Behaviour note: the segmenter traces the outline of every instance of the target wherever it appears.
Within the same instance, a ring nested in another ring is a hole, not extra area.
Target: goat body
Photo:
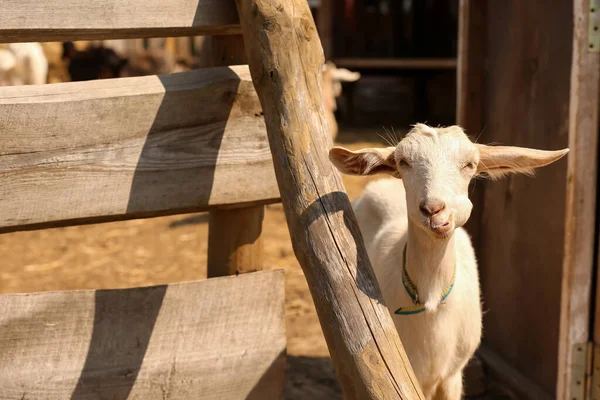
[[[342,94],[342,86],[341,82],[356,82],[360,77],[360,73],[356,72],[352,72],[344,68],[337,68],[333,62],[328,61],[324,64],[322,74],[322,91],[324,102],[329,134],[334,141],[338,132],[338,125],[335,116],[335,112],[337,109],[337,98]]]
[[[34,42],[29,43],[11,43],[0,47],[0,86],[29,85],[45,84],[47,82],[48,66],[48,62],[40,43]]]
[[[176,61],[174,56],[168,51],[161,49],[144,50],[125,58],[120,56],[114,49],[100,45],[91,45],[84,50],[76,50],[72,42],[65,42],[63,46],[63,59],[69,60],[68,70],[72,81],[83,81],[97,79],[154,75],[159,74],[166,74],[185,70]]]
[[[480,343],[482,322],[477,264],[469,236],[463,228],[458,228],[446,249],[435,248],[444,244],[430,241],[422,250],[431,253],[419,255],[419,267],[410,269],[411,278],[417,285],[422,297],[430,292],[432,296],[441,293],[456,268],[455,282],[451,294],[443,304],[434,304],[435,308],[416,315],[406,316],[391,314],[417,378],[427,398],[433,398],[437,391],[448,393],[458,393],[458,399],[462,390],[462,370]],[[353,205],[366,247],[385,301],[389,306],[408,305],[413,302],[402,284],[402,254],[408,239],[408,223],[404,187],[400,179],[383,179],[369,183],[363,194]],[[438,262],[444,250],[455,253],[450,262]],[[421,251],[413,246],[412,251]]]

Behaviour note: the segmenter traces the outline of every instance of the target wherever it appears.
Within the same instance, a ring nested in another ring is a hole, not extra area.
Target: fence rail
[[[246,66],[201,69],[177,74],[49,85],[0,88],[0,130],[3,136],[0,157],[0,228],[21,229],[26,225],[81,219],[108,220],[203,210],[215,206],[275,202],[279,197],[261,107]]]
[[[142,288],[111,290],[89,290],[0,296],[0,399],[11,400],[30,398],[52,400],[83,398],[140,399],[201,399],[205,400],[228,399],[281,400],[283,386],[285,361],[284,273],[280,270],[261,272],[201,281]]]
[[[167,2],[160,0],[117,0],[109,2],[100,2],[93,0],[7,0],[2,2],[2,10],[0,14],[0,42],[58,41],[75,40],[114,39],[225,34],[240,34],[239,22],[234,0],[174,0]]]

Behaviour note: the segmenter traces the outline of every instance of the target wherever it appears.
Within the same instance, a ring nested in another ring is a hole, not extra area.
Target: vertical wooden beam
[[[482,99],[483,87],[485,30],[484,26],[485,12],[485,1],[471,0],[459,0],[459,11],[457,85],[457,106],[456,115],[457,123],[467,130],[471,135],[478,135],[483,125],[483,103]]]
[[[464,128],[473,140],[478,139],[483,129],[484,80],[485,46],[485,27],[486,1],[480,0],[459,0],[458,52],[457,57],[457,96],[456,123]],[[484,209],[483,204],[483,185],[477,185],[475,181],[471,196],[475,206],[473,214],[466,226],[473,239],[473,244],[478,254],[481,242],[479,233],[482,213]]]
[[[324,60],[321,44],[306,0],[289,0],[278,2],[267,0],[236,0],[253,80],[262,105],[278,183],[295,254],[305,274],[336,369],[346,399],[424,399],[377,283],[349,201],[340,176],[328,160],[331,139],[326,128],[326,118],[321,89],[321,72]]]
[[[213,66],[234,65],[241,65],[246,64],[246,58],[244,44],[244,40],[242,35],[223,35],[219,36],[210,36],[211,44],[211,63]]]
[[[321,0],[320,5],[318,9],[317,20],[318,31],[321,41],[325,58],[329,60],[333,58],[333,7],[334,9],[333,0]]]
[[[600,77],[600,49],[592,47],[589,38],[590,33],[597,32],[600,27],[599,10],[592,5],[598,1],[582,0],[574,0],[574,29],[570,97],[569,134],[569,146],[571,150],[568,160],[568,168],[565,237],[565,249],[563,271],[559,354],[557,399],[570,399],[573,395],[571,391],[571,375],[573,359],[573,345],[590,341],[590,311],[592,307],[591,293],[594,264],[595,228],[595,217],[597,212],[598,146],[598,120]],[[594,336],[594,340],[600,340],[600,336]]]
[[[208,278],[252,272],[262,269],[263,251],[263,246],[261,237],[264,212],[264,206],[251,207],[235,209],[217,210],[210,212],[209,229],[208,268]]]
[[[263,247],[261,236],[264,211],[264,206],[255,206],[237,209],[215,210],[210,212],[209,227],[209,241],[207,273],[208,278],[262,270],[263,266]],[[210,57],[210,65],[215,66],[245,64],[245,54],[243,37],[238,35],[230,36],[214,36],[209,39],[211,52],[205,55]]]

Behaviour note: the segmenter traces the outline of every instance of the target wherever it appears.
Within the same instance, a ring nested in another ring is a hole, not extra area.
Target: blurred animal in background
[[[337,98],[341,96],[342,90],[342,82],[355,82],[361,77],[360,73],[350,71],[344,68],[337,68],[333,62],[329,61],[323,65],[322,88],[329,129],[330,135],[334,141],[338,132],[338,124],[335,116],[335,112],[337,109]]]
[[[82,81],[98,79],[141,76],[174,73],[209,65],[207,55],[197,56],[187,63],[182,60],[177,60],[173,53],[161,48],[145,49],[126,57],[121,55],[113,49],[100,44],[90,44],[85,50],[78,50],[72,42],[64,42],[62,59],[68,62],[68,72],[71,81]],[[330,137],[335,140],[339,129],[335,114],[338,109],[337,100],[342,95],[342,82],[355,82],[360,79],[360,73],[337,67],[333,62],[329,61],[324,64],[322,74],[322,90]]]
[[[99,45],[92,44],[84,50],[77,50],[73,42],[65,42],[63,45],[63,52],[62,59],[68,63],[68,71],[71,81],[84,81],[98,79],[114,78],[119,77],[123,68],[128,61],[122,58],[112,49]]]
[[[178,62],[172,53],[164,49],[149,49],[133,55],[129,58],[122,71],[121,76],[126,77],[165,74],[187,71],[188,68]]]
[[[48,62],[40,43],[34,42],[29,43],[13,43],[4,45],[0,45],[0,86],[29,85],[45,84],[47,82],[48,66]]]
[[[63,47],[63,59],[68,62],[68,70],[70,78],[73,81],[141,76],[179,72],[186,70],[185,66],[179,64],[173,54],[163,49],[155,49],[143,50],[128,57],[120,56],[115,50],[100,44],[90,44],[85,50],[77,50],[72,42],[64,42]]]

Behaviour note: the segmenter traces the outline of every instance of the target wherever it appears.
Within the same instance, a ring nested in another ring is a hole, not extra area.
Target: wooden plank
[[[333,46],[333,23],[334,7],[333,0],[322,0],[318,6],[317,19],[317,24],[318,32],[323,48],[325,59],[331,59],[334,51]]]
[[[284,322],[284,273],[280,270],[187,283],[132,289],[74,291],[0,296],[0,398],[7,400],[35,399],[40,400],[89,399],[241,399],[281,399],[283,389],[286,340]]]
[[[422,394],[378,286],[349,201],[340,176],[329,161],[327,152],[332,143],[326,127],[326,117],[321,88],[321,74],[324,58],[317,32],[306,0],[290,0],[274,4],[269,0],[236,0],[250,68],[263,109],[278,182],[295,253],[307,279],[344,394],[346,399],[423,399]]]
[[[208,277],[224,276],[256,271],[263,269],[263,245],[261,237],[264,214],[264,205],[231,210],[211,210],[209,222],[209,240],[207,273]],[[245,64],[244,38],[240,35],[230,36],[214,36],[210,38],[210,61],[213,66],[232,64]]]
[[[555,396],[559,358],[558,349],[561,302],[560,296],[565,225],[564,218],[567,178],[567,158],[537,171],[535,177],[513,176],[494,182],[477,181],[476,185],[484,187],[483,202],[474,206],[481,210],[478,254],[482,293],[485,312],[484,317],[485,337],[487,345],[510,365],[550,395]],[[541,0],[522,2],[488,1],[485,28],[486,71],[484,77],[485,94],[483,100],[485,129],[478,142],[512,145],[546,149],[560,149],[568,146],[568,106],[572,45],[572,1],[556,0],[550,8]]]
[[[455,69],[457,66],[457,60],[452,58],[437,59],[433,58],[424,58],[420,59],[414,58],[336,58],[334,61],[336,65],[347,68],[380,69]]]
[[[210,211],[209,230],[209,238],[207,272],[209,278],[257,271],[263,269],[263,245],[261,236],[264,213],[264,206],[258,206],[227,210],[214,210]]]
[[[210,37],[211,43],[210,47],[211,51],[211,66],[238,65],[247,64],[245,55],[244,40],[243,35],[230,35],[228,36],[214,36]]]
[[[478,140],[484,129],[483,120],[484,111],[483,106],[485,97],[484,90],[485,63],[486,7],[486,1],[468,0],[459,0],[458,56],[457,75],[456,123],[464,128],[473,141]],[[485,249],[480,249],[485,239],[481,236],[480,232],[483,221],[481,217],[484,186],[475,180],[470,190],[470,197],[474,207],[471,217],[465,227],[472,237],[473,246],[477,254]]]
[[[208,209],[213,206],[275,202],[279,196],[259,102],[246,66],[228,68],[210,68],[177,74],[49,85],[0,88],[0,183],[0,227],[16,230],[26,225],[68,220],[99,221],[148,216]]]
[[[484,73],[485,15],[485,2],[473,0],[459,0],[459,28],[457,70],[457,110],[456,115],[457,123],[464,128],[471,135],[478,135],[483,127],[483,110],[482,105]]]
[[[503,388],[507,389],[518,396],[517,399],[528,400],[553,400],[555,397],[549,394],[504,360],[497,354],[486,346],[482,345],[477,351],[477,356],[480,357],[485,365],[487,373],[501,383]]]
[[[2,4],[2,11],[0,15],[0,42],[55,41],[103,39],[118,39],[148,37],[186,36],[213,34],[235,34],[240,32],[237,14],[233,0],[172,0],[166,3],[162,0],[115,0],[109,3],[90,0],[4,0]]]
[[[594,265],[595,231],[595,224],[597,212],[598,158],[598,141],[599,123],[598,119],[600,78],[600,53],[588,49],[588,37],[590,0],[575,0],[573,4],[574,20],[573,49],[569,114],[569,146],[571,150],[568,161],[564,255],[562,287],[562,305],[561,310],[557,398],[562,399],[570,398],[572,358],[573,345],[577,343],[585,343],[592,337],[596,343],[600,343],[600,332],[590,326],[590,313],[594,301],[591,297]]]

